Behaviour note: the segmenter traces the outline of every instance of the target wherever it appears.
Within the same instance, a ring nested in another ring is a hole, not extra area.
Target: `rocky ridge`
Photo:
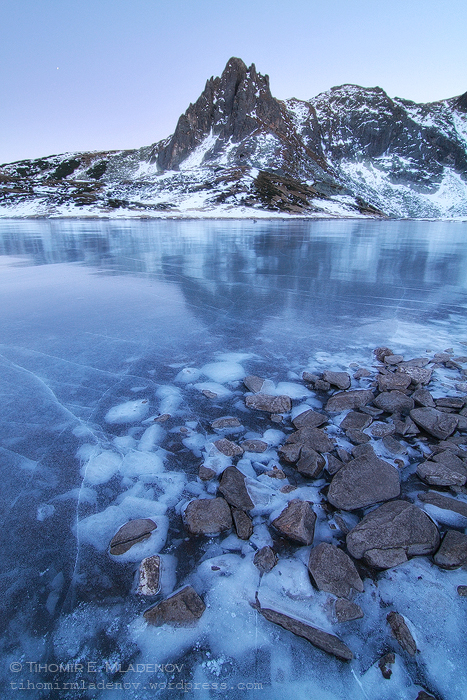
[[[252,64],[249,68],[239,58],[230,58],[221,76],[209,79],[199,99],[180,117],[173,135],[157,143],[132,151],[69,153],[0,166],[0,216],[95,216],[158,217],[205,216],[249,217],[294,215],[309,216],[381,216],[447,218],[467,217],[467,94],[431,104],[419,104],[399,98],[392,99],[380,88],[365,88],[353,85],[338,86],[310,100],[277,100],[271,93],[268,76],[261,75]]]

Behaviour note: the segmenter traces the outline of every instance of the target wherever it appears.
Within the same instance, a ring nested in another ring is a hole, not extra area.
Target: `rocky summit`
[[[33,216],[217,217],[304,216],[452,218],[467,216],[467,94],[428,104],[417,104],[409,100],[389,97],[381,87],[337,86],[309,100],[289,99],[284,101],[273,98],[268,77],[237,58],[230,59],[220,77],[210,78],[200,96],[179,119],[173,134],[164,140],[135,150],[69,153],[0,165],[0,217]]]

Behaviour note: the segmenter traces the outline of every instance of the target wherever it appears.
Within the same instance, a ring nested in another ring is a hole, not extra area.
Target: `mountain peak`
[[[210,78],[206,83],[205,89],[196,102],[190,105],[186,111],[180,118],[174,133],[168,143],[152,156],[162,170],[176,169],[182,162],[208,135],[212,134],[219,143],[219,147],[230,139],[236,144],[256,131],[261,126],[276,128],[282,119],[280,104],[271,95],[268,75],[264,76],[257,72],[254,63],[249,67],[239,58],[231,57],[220,77]]]

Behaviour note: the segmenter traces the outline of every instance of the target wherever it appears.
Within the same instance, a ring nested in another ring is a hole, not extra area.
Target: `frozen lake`
[[[455,355],[467,355],[467,223],[375,221],[253,222],[192,221],[117,222],[0,221],[0,341],[2,561],[1,567],[3,697],[28,697],[99,698],[258,697],[318,700],[415,700],[421,687],[429,687],[445,700],[466,697],[465,599],[450,601],[445,591],[467,581],[461,571],[443,572],[421,557],[383,574],[379,594],[369,578],[359,600],[367,616],[338,629],[325,615],[326,594],[313,590],[306,574],[308,548],[284,550],[282,568],[271,574],[265,594],[286,599],[285,608],[342,637],[356,654],[350,665],[340,662],[261,618],[251,606],[259,580],[245,544],[232,535],[188,539],[179,513],[189,499],[213,492],[197,478],[214,417],[245,414],[240,380],[249,373],[270,379],[287,392],[291,383],[303,388],[301,373],[372,366],[375,346],[386,346],[408,358],[452,348]],[[209,606],[198,627],[185,629],[147,628],[141,613],[161,597],[144,601],[134,593],[134,576],[141,557],[158,552],[165,556],[165,595],[189,582],[202,592]],[[388,651],[380,627],[394,596],[424,629],[419,664],[398,657],[391,680],[383,681],[376,661]],[[108,554],[108,543],[119,527],[130,518],[158,518],[157,538],[120,561]],[[282,427],[246,413],[245,424],[253,437],[268,434],[271,465]],[[254,546],[268,544],[267,511],[257,511]],[[110,409],[135,402],[135,418],[118,420]],[[310,482],[308,499],[318,501],[321,482]],[[292,398],[313,403],[313,392],[297,390]],[[199,689],[168,688],[167,683],[198,683]],[[59,695],[47,694],[42,682],[53,682]],[[155,425],[151,418],[168,413],[169,420]],[[370,612],[378,595],[383,613]],[[251,463],[244,468],[254,480],[257,470]],[[446,377],[445,394],[455,389]],[[425,588],[414,585],[422,576]]]

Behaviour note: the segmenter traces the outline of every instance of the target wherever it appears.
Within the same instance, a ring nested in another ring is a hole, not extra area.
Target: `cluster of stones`
[[[351,598],[364,590],[363,573],[369,567],[376,572],[394,567],[414,556],[431,555],[435,564],[445,570],[467,566],[467,535],[455,529],[442,532],[426,513],[401,492],[400,468],[406,463],[400,457],[413,447],[425,457],[417,464],[418,500],[467,517],[467,503],[457,496],[467,493],[467,419],[466,384],[462,381],[457,384],[458,396],[435,398],[428,388],[434,368],[443,367],[463,373],[462,366],[467,357],[454,358],[449,351],[426,358],[405,359],[386,348],[378,348],[375,352],[377,364],[373,369],[360,368],[353,374],[354,384],[363,378],[367,387],[353,389],[351,376],[346,372],[303,373],[303,381],[323,399],[322,411],[308,409],[291,420],[292,431],[278,450],[283,464],[266,473],[273,478],[285,479],[286,471],[295,472],[308,481],[328,475],[321,492],[326,496],[328,510],[343,535],[340,546],[320,541],[311,548],[308,564],[310,579],[316,588],[334,595],[334,619],[341,623],[363,617],[363,611]],[[254,507],[242,472],[235,466],[229,466],[221,473],[215,498],[196,498],[188,503],[183,516],[186,529],[191,536],[215,535],[234,529],[239,539],[248,540],[254,531],[250,512]],[[311,502],[292,498],[284,509],[271,523],[271,531],[279,542],[282,537],[300,547],[314,544],[316,515]],[[145,612],[146,620],[156,624],[192,624],[203,614],[205,604],[189,585]],[[252,605],[266,618],[343,660],[352,659],[352,651],[338,637],[277,611],[262,607],[258,597]],[[245,404],[248,409],[267,413],[275,424],[281,422],[287,431],[292,402],[290,397],[269,394],[270,382],[259,377],[245,377]],[[111,542],[111,553],[123,553],[132,543],[148,537],[155,524],[149,520],[137,520],[122,527]],[[388,627],[404,651],[413,656],[418,650],[405,619],[396,610],[387,615]],[[264,452],[269,446],[261,440],[245,440],[239,444],[224,437],[214,443],[220,452],[234,459],[246,452]],[[141,566],[138,592],[153,595],[159,591],[159,556],[146,559]],[[256,551],[254,562],[261,575],[270,571],[279,559],[273,547],[266,546]],[[348,450],[339,447],[324,427],[331,422],[340,426],[338,432],[353,446]],[[213,429],[234,428],[243,425],[236,417],[222,417],[211,422]],[[371,442],[382,440],[385,454],[390,453],[397,467],[377,456]],[[340,511],[363,516],[350,532]],[[383,677],[391,677],[391,653],[379,661]],[[206,482],[218,477],[213,470],[201,464],[198,477]],[[289,483],[280,490],[291,493],[296,487]],[[466,595],[467,586],[459,586],[458,595]]]

